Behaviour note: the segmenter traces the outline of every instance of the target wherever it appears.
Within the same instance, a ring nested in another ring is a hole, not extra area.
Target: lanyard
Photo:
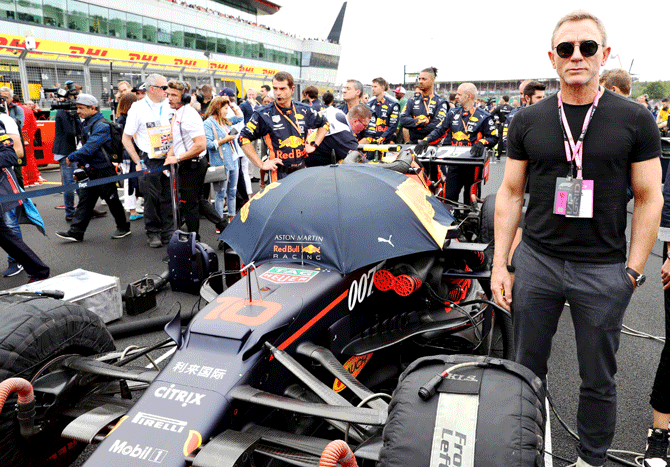
[[[558,106],[559,120],[562,126],[566,156],[568,162],[570,162],[570,172],[568,178],[571,178],[573,173],[573,161],[577,168],[577,178],[581,180],[582,176],[583,146],[583,141],[590,122],[598,105],[600,97],[600,86],[595,98],[588,112],[583,124],[582,130],[577,142],[575,143],[566,117],[564,112],[562,99],[560,93],[558,95]]]
[[[293,127],[293,128],[297,130],[298,134],[299,137],[302,138],[302,133],[298,124],[289,118],[281,111],[276,102],[275,101],[275,106],[278,111]],[[295,107],[292,102],[292,106],[293,114],[296,115]]]
[[[432,95],[428,96],[428,105],[426,105],[426,100],[422,95],[422,101],[424,108],[426,112],[426,116],[430,116],[430,106],[432,102],[432,98],[434,97],[434,94],[430,94]]]
[[[463,125],[463,131],[466,132],[467,132],[467,123],[471,120],[474,115],[476,109],[473,106],[473,110],[472,108],[471,113],[467,112],[465,113],[469,113],[468,119],[467,122],[463,119],[463,112],[461,112],[460,117],[461,121]]]
[[[154,109],[150,103],[148,97],[146,97],[145,100],[146,103],[149,107],[153,115],[156,117],[156,113],[155,113]],[[157,118],[160,124],[160,122],[162,115],[163,105],[160,106],[159,114]]]

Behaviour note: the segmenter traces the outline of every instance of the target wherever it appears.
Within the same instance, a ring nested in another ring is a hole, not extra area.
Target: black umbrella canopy
[[[373,166],[353,164],[317,167],[300,170],[283,179],[269,185],[244,205],[239,214],[221,235],[220,239],[232,246],[245,264],[271,262],[296,262],[339,271],[344,274],[383,260],[442,248],[449,229],[454,229],[454,219],[446,208],[421,185],[403,174]]]

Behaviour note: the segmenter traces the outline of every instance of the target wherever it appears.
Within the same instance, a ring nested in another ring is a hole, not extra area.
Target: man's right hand
[[[428,142],[424,140],[420,140],[416,146],[415,145],[414,151],[416,155],[420,155],[424,153],[427,149],[429,145],[429,143]]]
[[[260,169],[266,171],[273,171],[277,170],[277,165],[282,165],[283,167],[283,163],[280,159],[274,158],[273,159],[269,159],[261,163]]]
[[[495,302],[504,309],[511,312],[512,296],[512,281],[511,276],[506,267],[507,266],[495,266],[494,264],[491,274],[491,288]]]

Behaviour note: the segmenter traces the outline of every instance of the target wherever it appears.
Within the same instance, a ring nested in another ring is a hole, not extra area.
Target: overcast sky
[[[374,77],[381,76],[394,84],[403,81],[403,66],[407,65],[407,72],[417,72],[428,66],[438,67],[438,81],[459,81],[504,79],[549,78],[557,77],[547,57],[551,34],[558,18],[575,9],[585,9],[601,18],[606,27],[613,56],[604,69],[621,67],[636,74],[641,81],[670,80],[670,2],[659,0],[639,0],[626,2],[583,0],[579,1],[535,2],[512,0],[483,0],[464,2],[425,0],[416,4],[407,0],[348,0],[341,41],[342,50],[338,74],[338,84],[353,77],[369,84]],[[341,7],[343,1],[309,0],[274,0],[283,8],[272,16],[259,17],[259,22],[307,37],[326,38]]]

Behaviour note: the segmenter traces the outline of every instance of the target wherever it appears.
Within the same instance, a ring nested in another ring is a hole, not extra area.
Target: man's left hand
[[[66,163],[68,167],[70,167],[72,163],[71,161],[67,156],[66,159]]]
[[[305,144],[305,153],[309,154],[313,153],[316,149],[316,147],[311,144],[307,144],[306,146]]]
[[[177,156],[172,155],[168,155],[165,160],[164,165],[173,165],[178,163],[179,162],[176,157]]]
[[[470,155],[474,157],[482,157],[484,153],[485,150],[485,146],[481,141],[477,141],[472,147],[470,151]]]

